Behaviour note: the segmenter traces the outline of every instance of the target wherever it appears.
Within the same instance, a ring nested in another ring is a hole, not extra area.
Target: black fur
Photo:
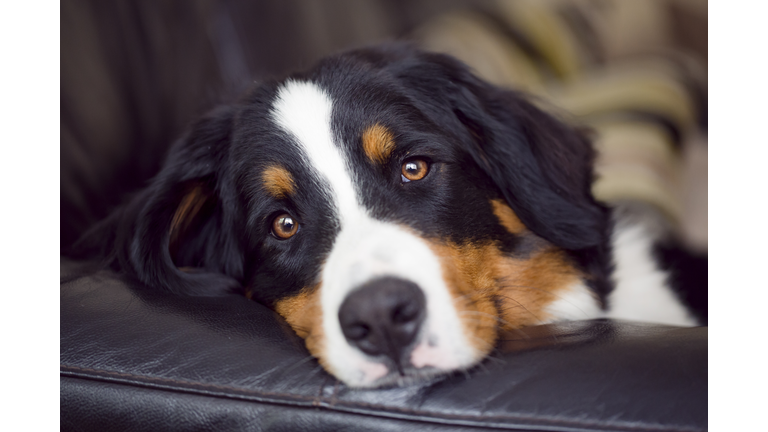
[[[706,254],[691,252],[680,246],[678,242],[671,240],[665,240],[654,245],[654,253],[661,268],[669,272],[669,283],[678,297],[694,315],[700,325],[708,325],[708,292],[706,288],[708,284],[708,258]]]

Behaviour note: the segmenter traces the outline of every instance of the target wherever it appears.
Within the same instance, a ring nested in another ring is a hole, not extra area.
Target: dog
[[[394,44],[353,50],[328,57],[307,72],[259,84],[236,102],[216,109],[195,122],[171,150],[162,169],[149,185],[84,237],[80,245],[151,287],[185,295],[217,295],[236,291],[275,310],[305,342],[308,350],[326,370],[351,387],[374,387],[411,382],[473,367],[492,351],[502,332],[554,321],[603,317],[652,321],[685,326],[701,324],[701,312],[692,307],[686,290],[695,288],[665,263],[675,250],[659,248],[642,224],[625,223],[591,194],[595,153],[586,134],[545,113],[521,93],[496,87],[476,77],[465,65],[447,55],[425,52],[408,45]]]

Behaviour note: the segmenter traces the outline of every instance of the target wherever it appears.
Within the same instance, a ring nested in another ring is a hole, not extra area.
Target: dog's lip
[[[415,365],[412,361],[413,353],[420,347],[431,347],[426,338],[421,337],[407,350],[408,354],[403,356],[402,366],[398,367],[392,359],[388,358],[381,358],[369,359],[368,362],[385,368],[386,372],[365,384],[366,387],[378,388],[393,385],[399,386],[416,383],[420,383],[436,377],[436,376],[448,374],[453,371],[453,368],[446,368],[429,364],[419,365]]]
[[[452,370],[458,368],[459,364],[453,356],[447,354],[444,348],[438,345],[432,343],[428,340],[422,340],[412,349],[409,355],[410,363],[417,368],[433,367],[442,370]]]

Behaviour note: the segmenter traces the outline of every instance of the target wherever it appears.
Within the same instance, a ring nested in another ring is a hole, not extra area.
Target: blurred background
[[[100,220],[157,172],[170,145],[193,119],[219,103],[230,101],[255,81],[308,68],[320,57],[343,49],[392,40],[411,40],[428,49],[449,53],[468,63],[480,76],[500,86],[522,89],[536,96],[541,106],[570,122],[591,127],[599,154],[594,192],[599,198],[614,203],[635,203],[654,210],[693,250],[707,251],[707,56],[708,0],[285,0],[275,1],[189,0],[132,1],[62,0],[61,5],[61,133],[60,249],[65,250],[93,223]]]

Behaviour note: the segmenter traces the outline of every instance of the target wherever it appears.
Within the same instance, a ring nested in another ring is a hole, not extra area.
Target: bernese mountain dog
[[[611,318],[641,320],[688,326],[701,324],[702,311],[692,309],[684,288],[663,264],[663,257],[644,225],[625,222],[591,195],[595,152],[585,134],[539,109],[522,94],[485,83],[452,57],[397,44],[353,50],[326,58],[310,71],[259,84],[235,103],[217,109],[198,120],[172,148],[160,173],[125,205],[85,235],[79,247],[100,254],[116,267],[150,287],[187,295],[214,295],[235,291],[268,306],[284,318],[326,370],[351,387],[371,387],[404,383],[474,366],[492,351],[502,332],[560,320]]]

